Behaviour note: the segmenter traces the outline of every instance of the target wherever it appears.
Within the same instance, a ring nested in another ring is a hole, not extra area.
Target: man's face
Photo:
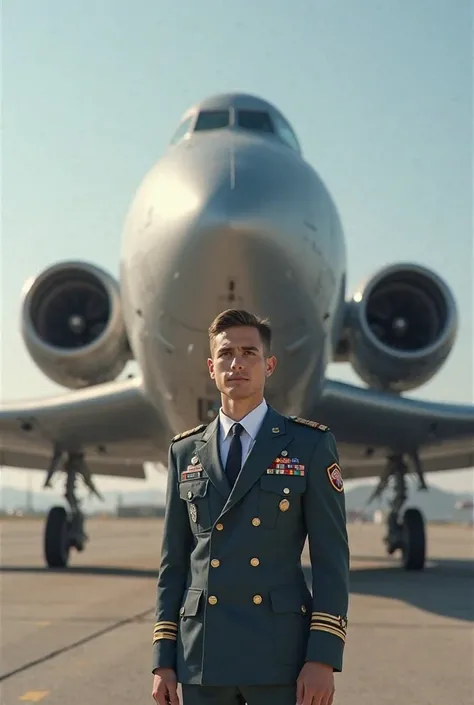
[[[244,399],[252,397],[263,392],[266,380],[274,371],[276,364],[276,359],[272,356],[267,358],[264,349],[258,330],[251,326],[240,326],[230,328],[220,334],[214,339],[211,353],[212,357],[208,359],[208,367],[211,378],[215,380],[218,391],[233,399]]]

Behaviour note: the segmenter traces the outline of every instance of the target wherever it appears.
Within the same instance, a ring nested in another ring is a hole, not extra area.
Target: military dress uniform
[[[343,483],[334,436],[327,427],[301,418],[283,416],[263,401],[263,420],[236,479],[226,475],[226,462],[221,456],[234,453],[218,417],[208,426],[203,425],[175,437],[170,445],[167,497],[153,639],[153,670],[160,667],[173,668],[183,689],[184,705],[196,705],[201,702],[223,705],[246,702],[250,705],[295,705],[295,682],[305,661],[318,661],[341,672],[346,635],[349,585],[349,556]],[[300,557],[307,536],[312,567],[312,585],[309,591]]]

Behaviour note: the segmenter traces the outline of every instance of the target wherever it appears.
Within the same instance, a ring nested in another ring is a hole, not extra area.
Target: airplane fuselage
[[[313,403],[325,379],[325,370],[340,334],[345,294],[345,244],[337,210],[323,182],[301,155],[273,137],[235,128],[197,133],[178,143],[151,169],[138,190],[126,220],[121,265],[121,285],[127,329],[133,353],[143,373],[145,386],[172,431],[210,420],[221,402],[205,365],[209,352],[208,327],[215,316],[226,308],[244,308],[270,318],[274,333],[274,353],[278,360],[277,370],[268,386],[267,397],[282,413],[305,413]]]

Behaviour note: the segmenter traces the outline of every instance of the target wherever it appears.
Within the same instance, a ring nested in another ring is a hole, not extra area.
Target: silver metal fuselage
[[[325,378],[325,370],[340,336],[345,297],[346,255],[343,234],[336,208],[322,180],[301,156],[272,137],[234,129],[196,134],[174,146],[150,171],[139,188],[126,219],[121,262],[121,284],[127,329],[133,352],[143,374],[145,386],[171,432],[209,420],[221,402],[214,383],[209,377],[206,360],[209,355],[208,326],[219,312],[228,308],[244,308],[271,319],[278,367],[268,385],[266,397],[282,413],[306,414],[314,405]]]

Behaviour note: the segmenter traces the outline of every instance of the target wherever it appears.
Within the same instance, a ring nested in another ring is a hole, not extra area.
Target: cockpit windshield
[[[270,115],[266,111],[244,110],[238,110],[237,115],[237,125],[242,128],[257,131],[269,133],[274,133],[275,131]]]
[[[209,110],[207,111],[201,111],[198,116],[194,129],[195,132],[202,131],[220,129],[228,127],[230,122],[230,114],[228,110]]]
[[[295,151],[300,152],[300,148],[296,137],[289,124],[277,115],[273,119],[267,111],[245,110],[238,110],[236,121],[237,126],[246,129],[258,132],[276,135],[288,146]]]
[[[192,113],[187,115],[178,128],[170,143],[175,144],[190,137],[195,133],[215,131],[227,128],[235,128],[268,136],[278,140],[294,151],[301,153],[301,149],[295,134],[290,125],[277,110],[266,109],[262,106],[243,107],[228,105],[218,106],[214,104],[206,109],[193,109]]]

